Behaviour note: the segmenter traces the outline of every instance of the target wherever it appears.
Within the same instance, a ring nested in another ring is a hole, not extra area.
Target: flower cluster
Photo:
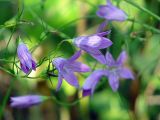
[[[132,73],[129,69],[125,67],[124,63],[127,59],[127,55],[125,51],[122,51],[116,61],[112,56],[110,52],[106,52],[106,55],[102,54],[101,49],[105,49],[109,47],[113,44],[111,40],[108,38],[106,38],[106,35],[110,34],[111,31],[101,32],[103,28],[106,24],[103,23],[100,26],[100,30],[95,34],[84,36],[77,37],[72,40],[73,45],[74,45],[81,50],[78,51],[72,56],[68,59],[62,58],[63,57],[54,58],[52,61],[53,66],[58,70],[58,82],[56,90],[58,91],[60,89],[63,79],[67,81],[68,84],[77,88],[79,87],[79,84],[74,72],[87,72],[91,71],[89,67],[89,66],[77,61],[77,60],[81,55],[81,51],[84,51],[90,55],[94,58],[100,63],[105,66],[105,68],[96,70],[92,72],[88,78],[87,78],[82,87],[82,92],[83,96],[85,96],[92,95],[95,89],[97,84],[101,78],[102,76],[106,76],[113,91],[117,91],[119,86],[119,79],[134,79],[134,77]],[[107,0],[107,5],[103,5],[99,6],[99,8],[97,12],[97,15],[102,18],[105,18],[105,23],[109,21],[124,21],[128,18],[127,17],[126,13],[122,10],[113,5],[110,0]],[[36,70],[36,64],[31,55],[31,54],[25,44],[22,43],[18,45],[17,51],[18,57],[20,61],[20,65],[23,72],[27,74],[32,70]],[[12,107],[17,107],[19,108],[28,107],[42,102],[44,99],[43,100],[41,96],[30,95],[32,96],[12,97],[11,99],[12,103],[11,104]]]

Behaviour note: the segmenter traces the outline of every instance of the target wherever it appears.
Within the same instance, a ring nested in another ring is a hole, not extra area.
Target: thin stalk
[[[0,119],[1,119],[6,105],[11,92],[13,86],[14,80],[16,78],[12,78],[10,85],[4,98],[2,104],[0,108]]]
[[[153,27],[144,23],[134,19],[127,19],[127,21],[136,23],[141,25],[145,28],[154,32],[160,34],[160,30]]]
[[[79,99],[69,103],[61,101],[60,101],[54,96],[52,96],[51,99],[57,103],[57,104],[65,106],[72,106],[78,104],[76,103],[80,103],[79,102],[82,98]]]
[[[123,0],[126,2],[137,8],[142,11],[148,14],[156,19],[160,21],[160,16],[157,15],[149,10],[142,6],[140,6],[136,3],[132,1],[134,0]]]

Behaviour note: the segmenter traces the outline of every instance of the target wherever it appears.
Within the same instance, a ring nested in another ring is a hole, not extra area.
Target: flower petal
[[[122,10],[113,5],[110,0],[107,0],[107,5],[103,5],[99,6],[99,8],[97,12],[97,16],[102,17],[100,18],[105,18],[106,20],[113,21],[124,21],[128,18],[127,17],[126,13]]]
[[[63,69],[64,64],[65,66],[66,60],[66,59],[59,57],[57,58],[55,58],[52,62],[53,66],[55,66],[58,71],[61,72]]]
[[[117,57],[117,61],[116,61],[118,65],[121,65],[126,61],[127,57],[126,51],[122,51],[118,58]]]
[[[115,65],[115,61],[111,54],[108,52],[107,52],[105,56],[106,58],[106,64],[109,66],[114,66]]]
[[[32,61],[32,69],[35,70],[36,70],[36,63],[33,59]]]
[[[98,17],[104,18],[106,15],[107,10],[107,6],[105,5],[100,5],[98,11],[96,13]]]
[[[102,22],[99,26],[97,30],[97,33],[101,33],[108,23],[108,21],[103,21],[105,22]]]
[[[71,63],[66,65],[66,68],[72,70],[70,71],[79,72],[89,72],[90,71],[90,67],[80,62],[74,61],[76,62]]]
[[[27,74],[28,74],[29,70],[34,69],[35,70],[36,68],[36,64],[33,59],[31,54],[28,49],[26,45],[22,43],[21,42],[18,46],[17,50],[17,54],[20,61],[21,68],[23,71],[24,72]]]
[[[105,56],[98,50],[94,50],[94,53],[89,53],[89,54],[102,64],[106,64]]]
[[[109,80],[109,84],[111,87],[113,91],[117,91],[117,90],[119,86],[119,78],[117,74],[115,73],[110,73],[108,78]]]
[[[92,95],[91,89],[86,89],[88,90],[84,89],[83,88],[82,95],[83,97]]]
[[[26,66],[25,65],[22,61],[20,64],[20,65],[23,72],[27,74],[29,73],[30,69]]]
[[[83,85],[82,90],[83,88],[83,94],[82,92],[84,98],[85,95],[86,96],[93,94],[94,91],[97,84],[102,76],[106,74],[104,70],[97,70],[95,71],[88,77]]]
[[[69,71],[62,71],[62,74],[65,80],[71,85],[77,88],[79,87],[79,84],[77,79],[73,72]]]
[[[106,48],[112,45],[112,43],[109,39],[102,37],[101,37],[97,35],[92,35],[94,36],[90,36],[87,41],[87,43],[90,47],[100,49]]]
[[[119,74],[121,78],[126,79],[134,79],[134,77],[131,71],[127,68],[122,68],[120,69],[119,70]]]
[[[23,108],[30,107],[30,106],[39,104],[44,100],[43,97],[44,96],[34,95],[27,95],[27,96],[13,97],[11,97],[11,106],[14,107],[19,108]]]
[[[111,30],[107,30],[109,31],[101,32],[97,33],[96,35],[100,36],[101,37],[102,37],[111,33]]]
[[[57,92],[60,88],[62,83],[63,78],[61,74],[59,74],[58,77],[58,82],[56,90]]]
[[[84,36],[76,38],[75,39],[74,41],[75,45],[83,50],[86,50],[90,48],[99,49],[106,48],[112,45],[112,43],[109,39],[99,36],[100,34],[99,32],[98,35],[96,34],[89,36]],[[107,33],[105,32],[104,32],[100,35],[104,34],[103,35]]]
[[[87,47],[88,45],[87,46],[87,41],[89,36],[81,36],[76,38],[75,39],[74,37],[73,42],[76,46],[80,48],[83,47]]]
[[[107,48],[113,44],[112,41],[107,38],[103,37],[101,37],[102,42],[101,40],[99,47],[98,45],[98,49],[102,49]]]
[[[81,50],[80,50],[76,52],[73,56],[68,59],[69,62],[72,62],[79,58],[81,54]]]

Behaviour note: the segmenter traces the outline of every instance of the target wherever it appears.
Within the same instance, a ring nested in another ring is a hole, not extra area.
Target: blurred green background
[[[74,54],[75,50],[72,44],[65,42],[59,44],[61,41],[74,38],[81,35],[88,35],[96,33],[98,27],[104,20],[96,16],[96,12],[99,4],[106,4],[106,0],[0,0],[0,119],[5,120],[135,120],[160,120],[160,37],[160,0],[112,0],[113,4],[121,8],[128,14],[129,18],[126,22],[110,22],[106,28],[106,30],[112,29],[111,33],[108,37],[115,43],[108,49],[116,59],[122,49],[125,49],[128,53],[129,58],[127,64],[128,67],[132,69],[136,79],[134,81],[126,80],[122,80],[118,92],[113,92],[108,84],[107,78],[103,77],[97,87],[93,96],[80,99],[81,97],[81,91],[69,86],[64,80],[60,92],[55,92],[57,81],[57,77],[52,77],[49,79],[46,72],[48,69],[49,60],[42,59],[48,54],[50,59],[60,56],[67,58]],[[37,94],[49,96],[56,96],[57,99],[65,103],[70,103],[74,101],[80,101],[73,106],[61,105],[56,102],[48,100],[40,105],[25,109],[14,109],[9,106],[10,102],[10,96],[16,96],[27,95],[30,94]],[[19,63],[17,62],[16,51],[19,36],[32,52],[34,58],[40,66],[38,67],[36,72],[32,71],[30,75],[26,77],[21,71],[17,71]],[[102,66],[86,53],[84,53],[79,60],[87,64],[92,68],[96,65],[95,70]],[[81,87],[85,79],[90,73],[80,75],[77,74]],[[21,76],[15,78],[12,74],[17,74]],[[53,54],[50,55],[51,51]]]

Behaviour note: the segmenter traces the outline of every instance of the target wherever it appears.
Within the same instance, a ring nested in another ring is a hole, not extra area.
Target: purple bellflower
[[[127,14],[122,10],[113,5],[110,0],[107,0],[107,5],[100,5],[98,11],[97,10],[97,15],[102,18],[104,18],[108,21],[125,21],[127,18]]]
[[[132,73],[129,69],[124,66],[124,64],[127,58],[126,52],[124,51],[122,51],[118,58],[116,59],[118,60],[114,60],[114,59],[110,53],[108,51],[106,54],[106,61],[108,68],[106,71],[108,77],[109,83],[109,84],[111,87],[113,91],[117,91],[117,90],[119,86],[119,79],[132,79],[133,81],[134,77]]]
[[[107,51],[105,58],[106,56],[106,62],[107,68],[103,70],[97,70],[92,73],[86,80],[84,84],[82,90],[83,88],[83,96],[87,96],[93,94],[94,90],[96,86],[96,85],[99,81],[102,76],[107,76],[109,81],[109,85],[110,85],[113,91],[117,91],[117,90],[119,86],[119,79],[134,79],[134,77],[132,73],[129,69],[124,66],[124,62],[126,61],[127,56],[125,51],[123,51],[119,56],[116,61],[114,59],[110,53],[108,52]]]
[[[57,91],[60,89],[62,82],[63,77],[69,84],[77,88],[79,87],[79,84],[77,79],[75,75],[74,76],[74,72],[86,72],[90,71],[90,68],[86,65],[80,62],[74,61],[79,58],[81,54],[81,50],[77,52],[70,58],[68,59],[60,58],[62,57],[56,58],[54,59],[52,63],[53,63],[54,67],[55,66],[59,73],[58,74],[58,84],[56,89]]]
[[[37,105],[44,101],[48,99],[50,97],[35,95],[29,95],[25,96],[13,97],[11,97],[11,105],[10,103],[11,107],[20,108],[25,108],[30,107],[34,105]]]
[[[83,50],[90,54],[90,55],[101,63],[104,64],[106,63],[104,55],[101,53],[100,49],[103,49],[108,47],[112,45],[112,41],[111,41],[108,39],[104,37],[102,37],[110,33],[110,31],[105,31],[107,32],[103,32],[95,34],[88,36],[81,36],[74,39],[73,42],[75,45],[76,46],[82,50]]]
[[[27,74],[29,73],[29,71],[33,69],[34,70],[36,70],[36,64],[32,57],[32,56],[28,49],[26,45],[22,43],[21,42],[18,46],[17,50],[17,54],[20,61],[20,65],[23,72]]]

